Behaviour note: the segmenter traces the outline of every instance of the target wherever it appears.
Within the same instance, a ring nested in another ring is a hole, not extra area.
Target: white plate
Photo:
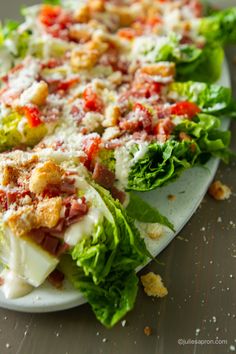
[[[176,233],[168,231],[157,241],[148,240],[148,248],[155,257],[166,247],[187,222],[199,205],[208,188],[214,176],[218,166],[218,160],[213,158],[203,167],[196,167],[183,173],[181,177],[175,182],[152,192],[142,193],[143,198],[158,209],[172,221],[175,227]],[[58,290],[52,287],[49,283],[45,284],[28,295],[18,299],[9,300],[5,299],[4,295],[0,292],[0,306],[4,308],[25,312],[49,312],[67,309],[83,304],[85,301],[80,293],[72,288],[69,283],[66,283],[63,290]],[[225,86],[230,87],[230,79],[227,64],[224,62],[222,77],[218,84]],[[176,201],[169,201],[167,197],[170,194],[176,195]],[[225,119],[223,123],[223,128],[226,129],[230,123]]]

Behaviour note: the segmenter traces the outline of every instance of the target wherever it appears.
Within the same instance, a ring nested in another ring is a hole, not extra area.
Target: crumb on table
[[[164,285],[160,276],[152,272],[150,272],[145,275],[141,276],[141,281],[144,288],[145,293],[149,296],[162,297],[166,296],[168,294],[168,290],[167,289]]]
[[[175,201],[176,199],[176,195],[171,194],[170,193],[167,197],[169,201]]]
[[[148,336],[152,335],[152,328],[149,326],[145,326],[144,329],[144,333],[147,337]]]
[[[222,183],[221,181],[217,180],[218,181],[214,181],[210,186],[208,190],[209,195],[215,199],[216,200],[225,200],[230,198],[231,194],[231,189],[227,186],[223,184]]]

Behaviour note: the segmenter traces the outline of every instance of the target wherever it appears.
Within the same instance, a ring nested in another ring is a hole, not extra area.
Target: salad
[[[171,221],[141,199],[135,191],[145,192],[158,188],[176,179],[185,170],[197,165],[204,165],[213,155],[228,163],[230,156],[230,132],[221,129],[222,118],[235,115],[231,89],[214,84],[221,75],[225,44],[236,42],[236,8],[208,13],[210,9],[197,0],[155,1],[132,0],[120,2],[99,0],[75,1],[53,1],[23,9],[24,23],[8,22],[1,27],[0,36],[1,87],[0,95],[0,260],[3,266],[1,277],[1,290],[8,299],[24,296],[42,284],[48,279],[59,287],[65,277],[89,302],[98,320],[108,327],[114,326],[134,305],[138,287],[136,269],[152,258],[147,246],[148,230],[161,225],[174,231]]]

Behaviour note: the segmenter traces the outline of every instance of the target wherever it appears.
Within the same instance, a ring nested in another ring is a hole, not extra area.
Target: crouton
[[[225,200],[230,198],[231,194],[231,189],[227,186],[221,183],[221,181],[216,181],[212,183],[208,191],[209,195],[215,199],[216,200]]]
[[[62,201],[61,197],[53,197],[55,198],[45,199],[38,203],[36,210],[36,215],[39,227],[45,227],[52,228],[56,226],[60,218],[60,214],[62,206]]]
[[[43,165],[35,167],[33,171],[32,172],[29,182],[29,190],[34,193],[39,194],[41,194],[45,189],[48,185],[59,185],[61,182],[61,178],[64,172],[63,171],[60,167],[53,162],[52,161],[48,161],[43,164]]]
[[[141,281],[144,288],[145,293],[149,296],[159,297],[163,297],[167,295],[168,294],[168,290],[167,289],[164,285],[160,276],[152,272],[150,272],[145,275],[141,276]]]

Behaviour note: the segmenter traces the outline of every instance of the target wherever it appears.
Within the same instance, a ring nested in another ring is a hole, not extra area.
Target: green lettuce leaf
[[[232,7],[234,8],[229,8],[222,11],[216,12],[210,16],[200,19],[199,33],[206,38],[208,42],[216,42],[224,44],[236,43],[236,7]]]
[[[216,85],[211,85],[206,83],[189,81],[184,83],[179,82],[175,82],[171,84],[169,88],[169,92],[173,92],[178,94],[181,99],[190,101],[196,103],[201,110],[206,113],[222,113],[222,111],[226,112],[228,107],[230,107],[232,97],[231,94],[231,90],[232,89]]]
[[[176,77],[178,81],[187,81],[189,80],[202,82],[213,83],[217,81],[220,77],[222,72],[222,65],[224,58],[224,51],[221,45],[217,43],[209,43],[201,50],[201,54],[193,61],[186,64],[181,62],[177,64]]]
[[[172,230],[173,231],[175,231],[174,228],[173,224],[155,208],[151,206],[136,194],[131,192],[130,191],[129,197],[130,195],[129,202],[129,203],[126,209],[127,214],[134,219],[140,222],[147,223],[158,223],[162,225],[166,226]]]
[[[96,225],[90,237],[81,240],[71,251],[69,256],[61,262],[61,269],[72,283],[75,287],[79,289],[90,304],[97,318],[107,327],[111,327],[118,321],[133,307],[136,296],[138,279],[135,273],[135,269],[146,261],[149,254],[137,228],[135,227],[134,222],[126,213],[120,203],[112,198],[109,192],[101,187],[94,184],[94,187],[100,195],[112,218],[105,218]]]
[[[138,161],[130,170],[128,182],[128,190],[145,191],[154,189],[174,180],[185,170],[197,164],[203,164],[207,162],[212,155],[220,158],[227,163],[231,154],[228,147],[230,140],[230,132],[219,130],[220,120],[213,116],[203,114],[199,114],[193,121],[187,120],[176,126],[173,138],[162,144],[155,142],[151,143],[145,156]],[[190,140],[178,141],[179,133],[184,132],[189,135]]]
[[[5,151],[14,147],[22,145],[27,146],[33,146],[39,142],[46,134],[47,130],[46,125],[42,124],[34,128],[30,128],[28,124],[25,124],[23,129],[21,132],[18,130],[18,126],[22,119],[21,115],[13,111],[12,113],[5,117],[0,120],[0,151]]]

